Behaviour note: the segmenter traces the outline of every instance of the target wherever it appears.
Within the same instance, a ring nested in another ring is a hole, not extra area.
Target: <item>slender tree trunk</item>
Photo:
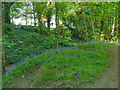
[[[35,10],[35,6],[34,2],[32,2],[33,6],[33,9],[34,13],[33,11],[34,21],[34,25],[36,28],[36,17],[35,12],[36,14]]]
[[[58,14],[57,2],[55,2],[56,12],[56,18],[55,16],[56,20],[55,18],[56,24],[56,29],[55,33],[56,41],[56,48],[58,48],[58,35],[57,31],[58,19],[57,12]]]
[[[4,48],[3,43],[2,46],[2,73],[5,73],[6,68],[5,61]]]
[[[31,15],[31,26],[32,24],[32,13]]]
[[[64,27],[64,24],[62,24],[62,33],[63,39],[65,36],[63,31]]]
[[[27,17],[25,17],[26,24],[27,26]]]
[[[0,66],[0,70],[2,71],[0,75],[2,75],[2,73],[5,73],[5,60],[4,51],[2,39],[0,39],[0,61],[1,59]],[[1,19],[0,24],[1,22],[0,26],[0,30],[1,28],[0,33],[0,38],[2,38],[2,33],[3,23],[4,22],[3,19],[2,15],[3,17],[2,8],[3,10],[2,6],[3,8],[3,3],[1,3],[0,6],[0,21]]]
[[[36,16],[34,12],[34,25],[36,28]]]
[[[91,9],[90,13],[91,13],[91,21],[93,33],[93,37],[94,35],[94,23],[92,19],[93,17],[91,11],[93,10]]]
[[[87,36],[87,29],[86,22],[85,11],[84,13],[84,22],[85,34],[86,38]],[[85,8],[83,5],[83,10]]]
[[[5,7],[6,12],[7,10],[5,17],[5,23],[11,24],[10,23],[10,8]]]
[[[12,23],[14,23],[13,20],[13,12],[11,10],[12,16]]]
[[[92,15],[91,17],[91,21],[93,32],[93,37],[94,35],[94,23],[92,19]]]
[[[112,31],[111,33],[112,39],[114,35],[114,31],[115,23],[115,16],[113,19]]]
[[[48,37],[50,33],[50,25],[51,17],[49,16],[48,15],[47,19],[48,31]]]
[[[38,18],[38,25],[39,23],[38,33],[43,34],[42,26],[43,26],[41,19],[41,15],[39,15]]]

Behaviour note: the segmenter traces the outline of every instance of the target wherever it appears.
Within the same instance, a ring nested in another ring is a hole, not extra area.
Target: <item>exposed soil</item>
[[[107,50],[110,52],[111,56],[111,67],[107,68],[106,70],[99,74],[101,75],[97,76],[99,77],[95,79],[94,83],[86,83],[80,86],[80,88],[118,88],[118,56],[120,56],[120,53],[117,52],[120,51],[120,44],[118,49],[118,46],[109,46],[111,47]]]

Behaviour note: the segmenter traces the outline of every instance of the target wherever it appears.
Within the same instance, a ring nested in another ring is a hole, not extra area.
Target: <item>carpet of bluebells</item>
[[[53,80],[53,79],[57,81],[74,79],[78,81],[78,83],[73,86],[76,87],[77,87],[78,84],[85,82],[94,82],[94,78],[102,71],[106,69],[105,68],[110,66],[109,63],[109,53],[105,50],[102,48],[108,47],[108,44],[107,44],[103,42],[92,42],[90,43],[80,43],[73,47],[66,47],[50,49],[46,49],[40,52],[36,52],[35,54],[30,55],[30,56],[23,59],[16,64],[10,65],[12,66],[6,67],[9,68],[15,66],[14,69],[9,70],[5,69],[7,70],[5,75],[3,77],[3,85],[7,84],[8,82],[11,83],[14,78],[20,75],[21,75],[25,74],[30,67],[34,67],[36,65],[42,65],[45,67],[41,70],[41,74],[37,77],[39,78],[33,82],[37,83],[33,86],[40,86],[41,82],[47,82],[47,80]],[[70,83],[65,82],[61,84],[62,86],[60,87],[70,87],[70,84],[72,84],[72,82]],[[55,87],[59,87],[60,85],[57,86],[53,85]]]

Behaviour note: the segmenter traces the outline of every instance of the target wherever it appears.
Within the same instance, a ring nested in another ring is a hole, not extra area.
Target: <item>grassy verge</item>
[[[109,46],[109,44],[98,43],[94,44],[95,43],[92,43],[88,44],[83,44],[77,45],[73,48],[68,47],[60,49],[54,50],[52,49],[43,53],[40,55],[33,58],[28,61],[25,61],[18,66],[14,69],[9,72],[7,76],[6,75],[3,75],[3,87],[7,87],[6,86],[14,81],[14,78],[18,78],[19,76],[26,75],[30,75],[26,72],[32,67],[35,67],[36,65],[44,67],[39,72],[34,75],[33,80],[31,86],[34,87],[40,87],[38,86],[45,87],[77,87],[82,83],[89,82],[93,82],[95,78],[101,72],[105,70],[105,68],[110,66],[109,63],[109,54],[104,48]],[[27,82],[28,84],[31,82]],[[33,70],[34,72],[34,69]]]

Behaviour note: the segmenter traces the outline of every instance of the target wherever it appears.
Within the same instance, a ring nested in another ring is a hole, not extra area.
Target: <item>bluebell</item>
[[[75,53],[74,56],[75,57],[76,57]]]

